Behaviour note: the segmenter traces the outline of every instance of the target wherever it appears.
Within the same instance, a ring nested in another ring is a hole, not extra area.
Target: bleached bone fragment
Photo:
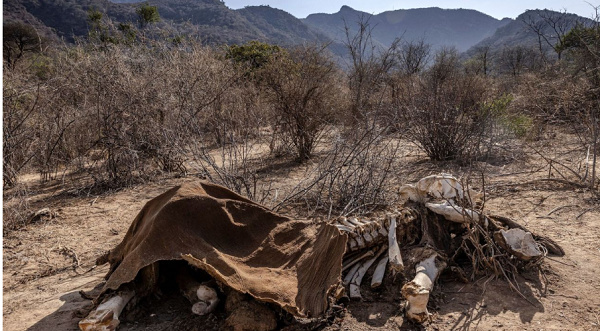
[[[347,262],[343,263],[342,271],[344,271],[351,267],[362,260],[369,257],[373,257],[374,256],[374,252],[373,250],[369,250],[363,254],[356,257]]]
[[[352,279],[350,283],[349,290],[350,298],[355,299],[361,299],[362,297],[360,293],[360,285],[364,276],[373,263],[378,259],[381,254],[385,252],[386,247],[382,246],[375,255],[375,256],[366,261],[362,264],[361,264],[356,273]]]
[[[196,291],[197,297],[199,301],[195,303],[192,307],[192,311],[194,314],[202,316],[212,312],[216,307],[219,301],[216,290],[208,286],[204,285],[200,285]]]
[[[371,283],[371,288],[376,288],[380,286],[382,282],[385,272],[386,268],[389,258],[388,256],[383,256],[380,261],[379,261],[373,274],[372,280]]]
[[[453,199],[457,197],[461,199],[464,197],[463,186],[453,175],[441,173],[443,174],[427,176],[423,178],[416,183],[415,187],[418,192],[422,194],[424,193],[440,199]]]
[[[346,275],[343,280],[343,284],[344,286],[348,286],[354,277],[361,265],[362,264],[358,263],[353,265]]]
[[[356,231],[351,232],[350,234],[352,237],[357,243],[357,249],[361,249],[366,247],[365,239],[363,238],[362,233],[362,229],[359,227],[358,227],[354,230]]]
[[[427,304],[429,299],[429,295],[433,287],[435,281],[440,272],[447,265],[443,262],[436,263],[436,259],[438,255],[435,252],[433,255],[419,263],[416,267],[416,274],[413,280],[405,284],[402,289],[402,294],[407,301],[406,312],[406,316],[411,320],[418,323],[422,323],[428,319],[429,315],[427,308]]]
[[[401,186],[399,190],[399,194],[402,200],[403,199],[404,199],[415,202],[423,202],[423,201],[426,197],[419,192],[413,184],[406,184],[402,186]]]
[[[469,223],[473,220],[478,221],[480,217],[479,213],[470,209],[464,208],[454,205],[447,201],[443,203],[426,203],[425,205],[428,209],[437,214],[443,216],[447,220],[460,223]]]
[[[414,185],[409,184],[401,187],[400,192],[401,197],[405,198],[411,201],[418,202],[426,202],[430,200],[430,196],[436,199],[443,199],[452,200],[456,198],[462,199],[465,198],[465,192],[467,198],[471,204],[481,197],[481,193],[476,192],[470,189],[466,193],[462,185],[458,179],[451,175],[442,173],[438,175],[433,175],[425,177],[420,180]]]
[[[85,331],[111,331],[116,330],[120,322],[119,317],[121,313],[127,304],[134,296],[134,291],[123,291],[114,296],[102,303],[85,318],[78,323],[80,330]]]
[[[347,232],[351,232],[354,230],[344,225],[336,224],[335,225],[339,230]]]
[[[520,259],[527,261],[542,256],[542,252],[540,250],[531,233],[518,228],[513,228],[507,231],[503,229],[494,233],[494,238],[496,242],[510,253]]]
[[[176,281],[181,292],[192,304],[192,313],[199,315],[205,315],[213,311],[216,307],[219,300],[216,290],[197,281],[192,275],[189,269],[185,267],[179,269],[176,277]]]
[[[348,221],[354,225],[360,227],[365,224],[360,222],[357,218],[349,218]]]
[[[389,262],[393,273],[402,272],[404,269],[404,265],[402,259],[400,250],[396,235],[396,218],[391,216],[390,226],[388,234],[388,247],[389,245],[388,252]]]
[[[353,229],[357,226],[351,223],[344,217],[343,216],[340,220],[341,224],[347,226],[349,228]]]

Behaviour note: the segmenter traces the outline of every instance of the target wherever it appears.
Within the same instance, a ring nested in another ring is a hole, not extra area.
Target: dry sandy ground
[[[365,290],[366,301],[350,303],[342,317],[336,318],[326,329],[361,330],[600,330],[600,214],[597,208],[577,217],[582,212],[599,205],[589,192],[553,182],[537,182],[527,185],[509,185],[547,176],[547,168],[535,173],[529,172],[539,160],[531,159],[525,163],[489,166],[486,173],[488,193],[486,207],[491,212],[512,217],[533,231],[547,235],[556,240],[566,251],[566,257],[546,259],[542,269],[544,274],[530,273],[519,278],[518,284],[525,298],[520,297],[506,282],[485,277],[466,284],[444,275],[436,288],[436,294],[431,301],[434,314],[431,322],[421,326],[412,325],[404,320],[399,308],[401,280],[388,281],[384,290],[374,293]],[[35,194],[30,202],[35,209],[46,207],[58,211],[59,216],[50,221],[29,225],[4,237],[3,321],[5,330],[77,330],[76,313],[90,303],[77,292],[90,290],[102,282],[107,266],[90,270],[96,258],[121,240],[130,223],[146,201],[186,179],[166,179],[100,195],[71,195],[58,184],[41,186],[31,177],[29,186]],[[222,312],[205,318],[193,316],[183,301],[167,296],[160,298],[151,298],[136,314],[126,317],[121,330],[158,330],[219,328]],[[427,174],[456,169],[423,161],[424,157],[403,155],[412,168],[401,175],[411,182]],[[316,325],[304,325],[310,329]]]

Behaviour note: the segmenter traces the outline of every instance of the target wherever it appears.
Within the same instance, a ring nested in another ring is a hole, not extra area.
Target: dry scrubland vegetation
[[[34,37],[21,47],[18,40],[8,45],[12,58],[5,57],[3,83],[3,136],[4,234],[11,240],[37,220],[30,215],[48,203],[60,209],[79,197],[103,196],[126,187],[176,177],[200,177],[219,183],[271,208],[302,216],[319,217],[372,213],[394,205],[398,185],[435,172],[450,171],[469,179],[480,189],[494,176],[526,174],[510,185],[546,185],[579,190],[586,198],[582,212],[593,213],[598,203],[596,163],[600,109],[600,26],[578,27],[562,35],[559,62],[551,54],[542,56],[533,48],[513,47],[491,55],[485,48],[466,61],[453,49],[433,50],[423,42],[399,41],[384,51],[370,45],[370,24],[362,20],[358,35],[347,35],[348,67],[342,69],[321,45],[307,45],[286,49],[256,42],[238,46],[214,48],[183,39],[160,41],[144,37],[144,26],[115,26],[91,15],[93,29],[88,40],[72,45],[48,47]],[[65,254],[72,255],[78,266],[82,257],[67,249]],[[62,272],[52,270],[46,275],[32,275],[29,280]],[[93,261],[92,251],[86,261]]]

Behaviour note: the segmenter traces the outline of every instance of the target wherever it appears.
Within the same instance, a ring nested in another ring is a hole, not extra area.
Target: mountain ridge
[[[157,26],[173,30],[177,33],[194,35],[207,44],[219,45],[226,44],[237,44],[255,40],[286,46],[307,43],[329,44],[332,52],[343,57],[345,36],[344,22],[348,23],[351,35],[357,32],[356,21],[367,20],[373,29],[372,34],[374,44],[383,47],[388,47],[397,38],[407,41],[423,39],[435,49],[444,46],[452,46],[467,54],[477,47],[487,43],[493,46],[508,43],[533,42],[530,35],[524,36],[522,16],[536,11],[525,12],[516,19],[505,18],[500,20],[489,15],[472,9],[444,9],[437,7],[392,10],[373,15],[357,10],[345,4],[337,13],[314,13],[303,19],[297,18],[285,11],[267,6],[249,6],[239,9],[231,9],[219,0],[149,0],[144,2],[157,7],[162,20]],[[54,34],[67,41],[87,35],[89,28],[87,16],[89,10],[94,9],[102,12],[115,23],[136,21],[135,10],[142,0],[3,0],[4,8],[3,14],[4,22],[22,21],[32,25],[47,35]]]

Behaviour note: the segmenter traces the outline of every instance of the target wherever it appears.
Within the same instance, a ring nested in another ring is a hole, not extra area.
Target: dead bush
[[[311,157],[315,145],[321,136],[325,127],[332,122],[335,114],[339,114],[343,103],[341,98],[342,92],[339,82],[340,74],[331,60],[326,54],[323,47],[311,46],[293,48],[289,53],[279,53],[267,64],[262,69],[260,75],[260,81],[265,90],[268,99],[273,108],[274,112],[272,116],[271,125],[284,134],[285,139],[289,139],[295,148],[297,159],[301,162]]]
[[[400,144],[397,140],[389,138],[386,134],[388,127],[382,127],[374,122],[367,123],[360,129],[353,128],[344,133],[334,129],[330,134],[331,145],[315,166],[306,174],[305,179],[292,189],[288,194],[274,209],[278,209],[291,203],[302,203],[309,215],[317,214],[336,215],[357,215],[366,214],[393,204],[398,199],[393,189],[398,179],[394,177],[394,170],[398,160],[397,155]]]
[[[396,109],[395,121],[398,131],[403,132],[407,138],[417,144],[432,160],[455,160],[468,161],[480,155],[482,143],[490,123],[490,113],[485,110],[484,103],[486,96],[486,87],[487,83],[484,78],[474,75],[465,74],[460,65],[458,54],[455,50],[444,49],[437,53],[433,64],[422,76],[408,76],[399,82],[398,92],[393,103]]]
[[[29,202],[29,192],[26,186],[22,184],[18,184],[8,192],[4,190],[3,199],[3,233],[6,234],[11,231],[26,225],[32,211]]]

